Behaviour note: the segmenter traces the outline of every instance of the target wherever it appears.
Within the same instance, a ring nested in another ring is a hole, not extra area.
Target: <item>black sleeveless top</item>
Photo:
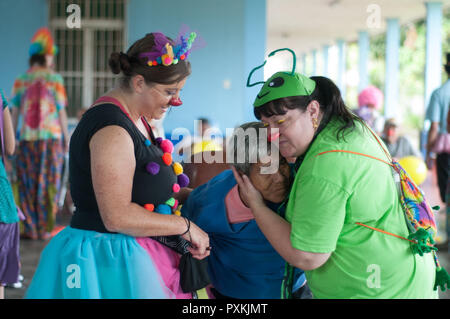
[[[163,204],[173,196],[173,186],[177,181],[177,177],[171,165],[166,165],[162,158],[164,153],[157,144],[149,125],[145,122],[151,138],[151,145],[146,144],[147,139],[139,130],[129,117],[117,105],[110,103],[104,103],[91,108],[85,113],[76,128],[71,138],[69,153],[69,179],[72,198],[76,209],[72,218],[70,226],[74,228],[89,230],[105,233],[110,233],[105,227],[100,215],[92,183],[89,142],[93,135],[102,128],[111,125],[116,125],[125,129],[132,138],[134,145],[134,153],[136,161],[136,166],[133,179],[132,196],[132,201],[142,206],[146,204],[152,204],[156,207]],[[156,175],[150,174],[145,167],[150,162],[158,163],[160,170]],[[121,151],[119,146],[117,152]],[[111,183],[116,182],[112,179]]]

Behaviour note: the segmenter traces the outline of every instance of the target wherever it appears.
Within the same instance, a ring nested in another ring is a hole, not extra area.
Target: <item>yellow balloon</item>
[[[212,140],[203,140],[205,141],[195,143],[193,147],[193,151],[192,154],[209,151],[222,151],[222,146],[216,143]]]
[[[402,158],[399,160],[399,164],[403,167],[415,183],[418,185],[422,184],[425,180],[427,175],[427,168],[425,163],[422,159],[415,156],[409,156]]]

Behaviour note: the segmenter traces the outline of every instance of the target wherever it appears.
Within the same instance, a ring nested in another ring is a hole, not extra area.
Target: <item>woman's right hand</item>
[[[192,244],[188,249],[194,258],[198,259],[202,259],[209,256],[211,247],[210,247],[208,234],[191,221],[190,224],[190,228],[189,232],[181,236]]]

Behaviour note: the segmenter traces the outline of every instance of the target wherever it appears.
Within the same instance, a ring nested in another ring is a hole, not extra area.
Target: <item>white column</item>
[[[329,45],[324,45],[323,48],[323,76],[328,77],[329,77],[329,70],[328,66],[329,58]]]
[[[345,101],[346,89],[345,81],[346,63],[346,44],[344,40],[340,39],[337,40],[338,54],[338,66],[337,85],[341,91],[341,95]]]
[[[384,105],[384,114],[386,118],[395,117],[398,115],[396,111],[398,104],[399,80],[399,58],[400,36],[400,31],[399,20],[396,18],[389,18],[387,21],[386,50],[385,92],[384,97],[385,98]]]
[[[315,48],[312,52],[312,69],[311,76],[316,76],[317,74],[317,51]]]
[[[368,64],[369,60],[370,44],[370,40],[369,35],[367,31],[360,31],[358,34],[359,61],[358,63],[359,77],[358,92],[360,92],[364,89],[369,85]]]
[[[426,52],[425,75],[425,109],[428,105],[432,91],[441,85],[442,77],[442,23],[442,2],[427,2],[426,5],[427,12],[426,21]]]

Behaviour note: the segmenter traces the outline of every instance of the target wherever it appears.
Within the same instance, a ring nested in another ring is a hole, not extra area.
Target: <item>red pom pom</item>
[[[173,188],[173,192],[178,193],[180,190],[180,185],[176,183],[174,184],[172,190]]]
[[[152,204],[146,204],[145,203],[144,208],[151,212],[155,211],[154,210],[154,205]]]
[[[162,159],[167,166],[168,164],[168,166],[172,164],[172,155],[169,153],[164,153],[163,157],[162,158]]]
[[[180,56],[180,59],[183,60],[186,58],[185,54],[184,54]]]

